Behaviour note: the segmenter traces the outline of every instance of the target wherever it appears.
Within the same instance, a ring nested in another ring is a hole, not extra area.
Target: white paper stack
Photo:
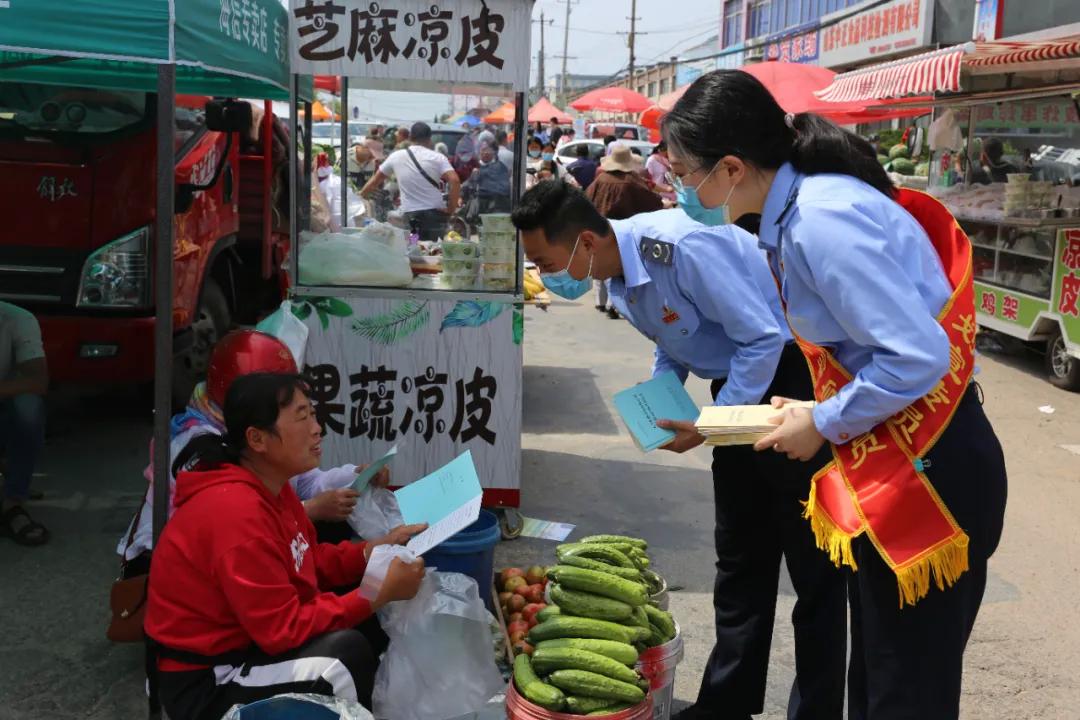
[[[696,429],[706,438],[705,445],[720,446],[753,444],[776,429],[776,425],[768,421],[772,418],[778,417],[783,411],[768,405],[746,405],[742,406],[709,406],[704,408],[695,423]],[[786,408],[797,407],[813,408],[814,404],[812,400],[787,404]]]

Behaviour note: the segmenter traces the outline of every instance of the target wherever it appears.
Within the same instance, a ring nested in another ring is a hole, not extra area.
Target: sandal
[[[49,531],[41,524],[33,520],[23,507],[16,505],[3,512],[0,516],[0,536],[10,537],[16,544],[27,546],[39,546],[48,542],[50,535]],[[14,528],[19,525],[18,530]]]

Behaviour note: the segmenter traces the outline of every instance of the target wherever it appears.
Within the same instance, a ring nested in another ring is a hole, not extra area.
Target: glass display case
[[[325,97],[322,105],[328,114],[343,106],[354,118],[342,126],[339,115],[307,124],[309,158],[303,164],[308,170],[309,208],[298,229],[297,285],[299,289],[312,288],[356,294],[397,290],[512,297],[521,295],[522,253],[508,213],[524,185],[524,163],[515,164],[513,142],[515,94],[506,86],[447,88],[445,93],[419,92],[360,87],[362,80],[345,84],[348,101]],[[409,137],[417,121],[427,126],[429,137]],[[493,118],[504,122],[484,122],[497,108],[504,111]]]

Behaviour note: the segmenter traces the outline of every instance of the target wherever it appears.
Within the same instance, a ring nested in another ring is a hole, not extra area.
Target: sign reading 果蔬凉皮
[[[436,2],[424,0],[290,0],[290,48],[293,73],[331,75],[381,80],[423,80],[451,84],[486,83],[528,87],[531,0],[460,0]]]
[[[396,445],[391,483],[402,486],[435,471],[466,450],[470,449],[485,492],[485,504],[517,505],[521,457],[522,310],[512,303],[473,300],[301,297],[294,302],[294,311],[309,327],[304,373],[310,378],[312,403],[323,431],[324,467],[369,463]]]

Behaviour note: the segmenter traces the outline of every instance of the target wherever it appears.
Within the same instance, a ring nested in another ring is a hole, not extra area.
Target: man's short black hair
[[[613,134],[609,134],[604,137],[603,142],[606,147],[613,142],[617,141],[617,137]]]
[[[558,123],[558,118],[554,116],[550,118],[550,123],[553,124],[557,125]]]
[[[542,229],[549,243],[573,244],[580,233],[586,229],[605,236],[610,233],[610,225],[581,190],[560,180],[547,180],[539,183],[525,193],[512,213],[512,220],[516,228],[524,231]]]
[[[508,135],[506,131],[502,129],[498,129],[495,133],[495,138],[497,143],[501,145],[508,141]]]
[[[983,149],[987,156],[991,161],[996,163],[1000,161],[1004,153],[1004,149],[1002,141],[996,137],[992,137],[983,142]]]
[[[576,156],[581,158],[588,157],[590,153],[589,143],[582,143],[577,146],[575,150]]]
[[[416,122],[411,127],[409,135],[411,139],[417,142],[422,142],[431,138],[432,134],[432,130],[428,124],[424,122]]]

